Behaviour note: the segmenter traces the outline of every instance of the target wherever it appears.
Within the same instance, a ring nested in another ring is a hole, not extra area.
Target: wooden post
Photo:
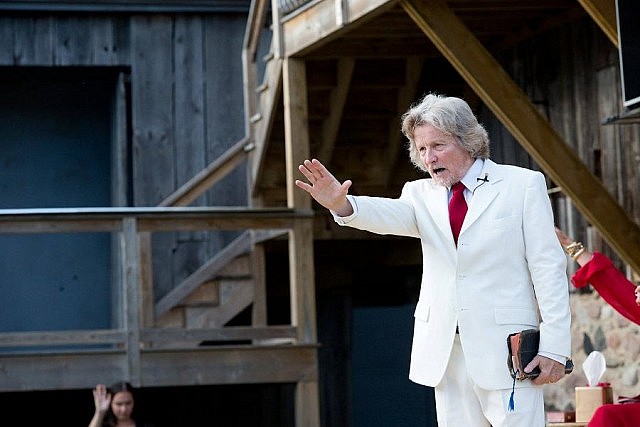
[[[295,178],[299,176],[297,166],[305,159],[309,158],[309,148],[307,90],[305,61],[295,58],[284,59],[283,75],[283,86],[285,134],[285,147],[288,206],[292,208],[310,209],[311,201],[307,194],[297,188],[294,183]],[[291,322],[297,329],[297,343],[313,344],[317,341],[316,322],[314,267],[313,236],[313,219],[296,221],[289,235],[289,261],[291,304]],[[296,425],[300,427],[312,427],[319,426],[319,405],[317,375],[312,375],[312,379],[298,382],[296,389]],[[315,367],[317,371],[317,356]]]
[[[135,386],[142,386],[140,355],[141,301],[139,259],[139,244],[136,219],[132,217],[125,217],[122,222],[122,251],[123,283],[124,289],[122,293],[123,321],[123,328],[126,334],[126,344],[128,368],[128,380]]]
[[[272,0],[271,10],[272,14],[272,45],[274,57],[278,59],[282,58],[284,50],[283,47],[282,26],[280,18],[279,0]]]

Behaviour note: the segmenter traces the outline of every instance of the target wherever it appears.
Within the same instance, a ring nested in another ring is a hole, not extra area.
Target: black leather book
[[[510,334],[507,338],[507,344],[509,352],[507,363],[512,378],[516,379],[521,381],[528,378],[536,378],[540,373],[540,369],[537,367],[529,373],[524,372],[524,369],[538,353],[540,334],[539,330],[535,329],[528,329],[520,332]],[[568,359],[565,368],[565,374],[572,373],[573,365],[571,359]]]

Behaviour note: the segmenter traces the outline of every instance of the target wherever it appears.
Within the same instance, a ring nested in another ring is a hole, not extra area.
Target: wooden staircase
[[[230,321],[254,302],[254,286],[250,264],[250,255],[246,254],[237,257],[226,265],[211,279],[204,281],[167,311],[162,313],[158,310],[156,314],[156,326],[161,327],[166,327],[190,329],[215,328],[222,328]],[[179,346],[187,345],[186,342],[174,342],[170,345]]]
[[[163,327],[192,329],[205,328],[221,328],[252,305],[251,326],[266,326],[266,309],[264,282],[255,278],[262,275],[256,272],[260,264],[254,251],[253,246],[273,238],[281,237],[286,233],[276,230],[271,231],[247,231],[243,233],[213,258],[207,262],[159,301],[155,305],[156,327]],[[292,338],[281,338],[275,342],[292,343]],[[176,342],[171,345],[182,345],[187,343]]]

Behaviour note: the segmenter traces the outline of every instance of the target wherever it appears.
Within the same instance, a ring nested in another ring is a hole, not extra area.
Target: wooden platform
[[[265,383],[296,383],[317,380],[316,356],[317,346],[305,345],[247,346],[222,346],[185,349],[144,349],[140,352],[139,373],[136,384],[147,387]],[[74,351],[42,354],[6,354],[1,357],[0,391],[58,390],[63,389],[91,389],[98,377],[108,384],[129,377],[129,358],[124,350],[100,350],[80,352]]]

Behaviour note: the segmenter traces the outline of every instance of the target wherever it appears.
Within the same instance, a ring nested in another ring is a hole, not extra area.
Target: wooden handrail
[[[79,232],[108,232],[121,231],[123,218],[135,217],[139,232],[181,231],[191,231],[216,229],[224,230],[259,229],[291,229],[294,220],[313,217],[313,211],[297,210],[282,208],[208,207],[146,207],[130,208],[114,207],[112,208],[71,208],[49,209],[8,209],[0,210],[0,233],[56,233]]]
[[[125,347],[127,332],[121,329],[99,329],[97,330],[38,331],[0,333],[0,348],[15,348],[24,347],[24,351],[30,351],[29,348],[37,347],[36,351],[41,354],[49,352],[58,352],[60,349],[48,348],[43,350],[42,347],[65,346],[74,345],[73,352],[83,352],[76,346],[81,345],[91,346],[89,350],[94,350],[96,345],[108,345],[113,344]],[[296,331],[293,326],[283,325],[261,327],[241,326],[218,328],[183,329],[179,328],[147,328],[140,331],[140,339],[152,347],[157,344],[191,341],[227,341],[250,340],[279,339],[294,339]],[[4,353],[0,350],[0,354]]]
[[[248,55],[248,58],[253,62],[255,62],[259,44],[262,29],[266,20],[266,13],[270,0],[253,0],[251,4],[245,33],[243,46]]]
[[[243,160],[245,159],[250,151],[254,149],[254,145],[245,137],[226,150],[222,155],[199,172],[186,183],[159,204],[160,207],[179,206],[186,206],[203,194],[217,182],[223,178]]]
[[[76,330],[54,331],[5,332],[0,334],[0,348],[7,347],[22,347],[43,346],[64,345],[83,344],[87,345],[106,344],[123,344],[126,338],[126,334],[125,330],[105,329],[98,330]]]

